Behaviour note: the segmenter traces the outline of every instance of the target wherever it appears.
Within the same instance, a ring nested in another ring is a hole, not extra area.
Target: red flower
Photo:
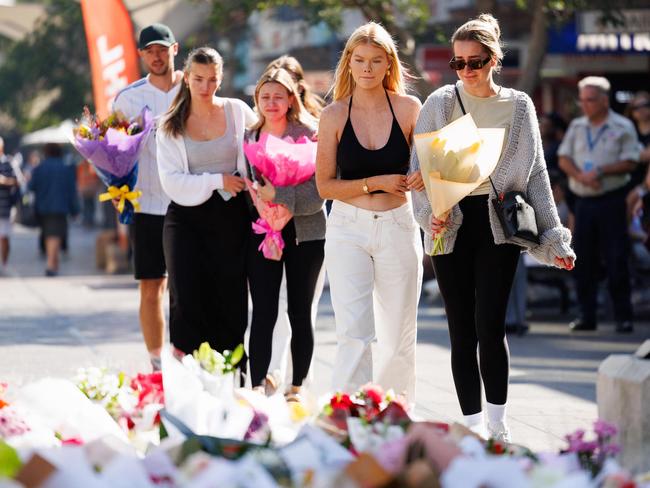
[[[0,400],[0,409],[1,409],[9,405],[10,404],[6,402],[1,399]]]
[[[404,422],[410,422],[410,418],[401,404],[397,402],[393,401],[388,404],[386,408],[377,415],[377,421],[387,421],[391,425],[398,425]]]
[[[142,408],[147,405],[155,403],[164,404],[164,392],[161,371],[149,374],[138,374],[131,382],[132,389],[138,392],[138,403],[137,408]]]
[[[363,398],[375,405],[379,405],[383,400],[384,394],[381,388],[375,385],[367,385],[362,387],[361,391]]]
[[[345,394],[338,393],[331,397],[330,406],[334,409],[341,409],[350,412],[353,405],[353,403],[349,395]]]

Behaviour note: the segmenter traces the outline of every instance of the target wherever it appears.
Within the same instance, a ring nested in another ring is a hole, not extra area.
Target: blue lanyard
[[[609,125],[605,124],[599,130],[596,135],[595,139],[592,139],[590,128],[588,125],[586,126],[587,140],[589,151],[592,152],[596,146],[604,132],[607,130],[608,126]]]

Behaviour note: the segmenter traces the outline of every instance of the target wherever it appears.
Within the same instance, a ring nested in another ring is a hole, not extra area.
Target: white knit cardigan
[[[530,98],[523,92],[512,90],[514,98],[513,117],[508,139],[501,159],[491,177],[499,192],[522,191],[535,211],[540,238],[540,244],[536,245],[517,238],[506,239],[497,216],[489,200],[486,200],[492,232],[496,244],[511,243],[524,247],[535,259],[544,264],[556,266],[554,257],[571,257],[575,259],[575,254],[570,246],[571,240],[570,231],[561,225],[553,198],[545,161],[535,108]],[[426,133],[440,129],[449,123],[456,99],[454,85],[446,85],[433,92],[422,107],[415,130],[415,134]],[[425,248],[428,254],[432,254],[433,244],[431,230],[431,207],[425,191],[412,193],[414,214],[416,220],[425,233]],[[448,228],[443,235],[443,255],[453,251],[457,234],[463,220],[463,216],[458,204],[451,211]],[[412,150],[410,165],[410,173],[419,170],[420,166],[416,151]],[[490,189],[490,200],[495,197],[494,189]]]

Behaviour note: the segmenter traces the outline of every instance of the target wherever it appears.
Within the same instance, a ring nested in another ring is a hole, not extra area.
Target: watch
[[[362,188],[364,192],[364,193],[369,194],[369,188],[367,183],[368,178],[364,178],[363,180],[363,184]]]

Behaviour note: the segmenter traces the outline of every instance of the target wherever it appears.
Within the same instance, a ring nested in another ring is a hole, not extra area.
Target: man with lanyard
[[[576,194],[575,215],[574,246],[577,256],[575,272],[578,298],[581,316],[569,325],[572,331],[595,330],[597,325],[597,298],[601,261],[605,264],[609,288],[614,308],[617,332],[626,333],[633,331],[628,254],[628,241],[625,196],[625,187],[639,158],[640,150],[637,136],[632,122],[609,109],[609,97],[610,83],[606,78],[590,76],[578,82],[579,100],[584,116],[573,120],[558,151],[560,168],[568,175],[570,189]]]
[[[162,189],[159,177],[156,156],[155,132],[148,138],[138,161],[138,177],[136,188],[142,191],[140,202],[141,210],[135,214],[131,230],[135,276],[140,283],[140,324],[154,371],[160,370],[160,354],[164,339],[165,322],[163,308],[163,298],[166,287],[166,270],[163,252],[163,230],[164,218],[170,201]],[[171,30],[163,24],[153,24],[143,29],[139,37],[138,52],[149,74],[125,88],[117,95],[113,104],[113,110],[121,112],[129,118],[138,116],[145,106],[150,109],[157,121],[165,113],[179,90],[183,72],[174,70],[174,58],[178,52],[178,45]]]

